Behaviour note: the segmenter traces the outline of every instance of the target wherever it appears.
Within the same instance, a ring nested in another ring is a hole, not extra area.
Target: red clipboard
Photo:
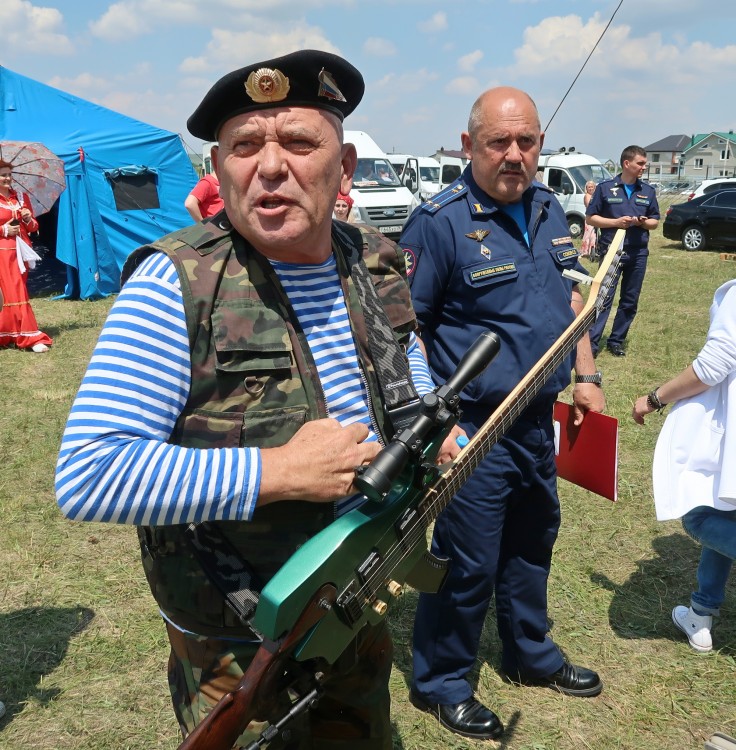
[[[617,498],[618,460],[618,420],[608,415],[588,411],[580,426],[573,425],[574,414],[571,405],[557,401],[554,407],[554,418],[556,461],[558,476],[615,502]]]

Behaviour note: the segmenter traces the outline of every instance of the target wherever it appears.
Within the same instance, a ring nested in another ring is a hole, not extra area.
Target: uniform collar
[[[469,187],[465,196],[471,216],[478,216],[489,215],[501,210],[497,202],[479,187],[472,174],[471,163],[466,166],[461,179]],[[545,186],[535,181],[525,190],[522,196],[522,201],[527,205],[532,202],[537,202],[547,205],[551,202],[553,193]]]
[[[631,184],[632,190],[639,191],[642,189],[642,182],[638,177],[635,182]],[[615,184],[622,187],[625,186],[622,177],[622,173],[619,173],[614,179]]]

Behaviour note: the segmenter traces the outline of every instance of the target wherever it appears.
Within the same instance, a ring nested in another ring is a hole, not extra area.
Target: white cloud
[[[384,38],[376,37],[368,37],[363,44],[363,51],[367,54],[376,57],[384,57],[395,56],[397,49],[394,43]]]
[[[595,77],[611,79],[622,85],[626,83],[621,71],[638,72],[646,75],[651,90],[651,79],[681,84],[715,68],[736,68],[736,44],[717,47],[709,43],[697,41],[689,44],[680,36],[679,43],[665,43],[659,31],[637,36],[629,25],[614,25],[609,28],[587,64],[583,74],[587,78]],[[515,63],[509,71],[520,77],[529,75],[538,76],[541,68],[546,73],[577,72],[594,47],[605,27],[605,22],[596,14],[585,23],[576,15],[548,17],[536,26],[525,29],[522,46],[515,51]]]
[[[448,26],[447,19],[447,14],[441,11],[436,13],[430,18],[417,24],[419,30],[425,33],[434,33],[445,30]]]
[[[263,34],[264,30],[240,32],[223,29],[212,29],[210,39],[202,56],[185,58],[179,66],[179,70],[184,73],[198,75],[210,71],[228,71],[241,66],[248,60],[266,59],[302,49],[319,49],[340,55],[340,50],[333,45],[319,28],[304,25],[288,30],[281,30]]]
[[[408,72],[401,74],[389,73],[374,84],[374,88],[381,89],[383,92],[388,91],[399,96],[411,92],[419,91],[438,78],[438,74],[424,68],[419,70]]]
[[[477,79],[472,76],[461,76],[453,79],[446,84],[443,91],[448,94],[464,96],[471,95],[479,95],[481,91],[480,85]]]
[[[135,36],[150,33],[152,29],[149,24],[148,15],[142,12],[138,4],[122,2],[111,5],[108,9],[98,20],[90,22],[89,27],[93,35],[109,41],[120,41]]]
[[[90,73],[84,73],[72,78],[65,78],[61,76],[56,76],[47,81],[51,86],[83,98],[90,99],[96,98],[97,95],[109,90],[110,86],[110,81],[105,78],[95,76]]]
[[[476,50],[463,56],[458,61],[458,65],[459,69],[465,72],[472,72],[485,54],[480,50]]]
[[[1,0],[0,5],[0,34],[2,34],[2,52],[9,57],[18,52],[31,53],[38,52],[47,55],[69,55],[75,51],[70,39],[63,33],[63,16],[57,9],[37,6],[26,0]]]

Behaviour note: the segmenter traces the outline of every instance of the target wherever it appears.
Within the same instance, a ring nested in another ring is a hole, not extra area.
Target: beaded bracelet
[[[667,404],[662,402],[658,396],[657,389],[652,390],[647,396],[647,403],[651,409],[660,412],[665,408]]]

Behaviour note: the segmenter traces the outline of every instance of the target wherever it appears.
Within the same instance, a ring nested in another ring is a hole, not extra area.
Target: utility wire
[[[547,131],[552,121],[564,102],[571,90],[582,73],[588,62],[606,33],[608,29],[613,21],[615,16],[623,3],[623,0],[620,0],[609,21],[575,77],[573,81],[561,100],[549,121],[543,132]]]

